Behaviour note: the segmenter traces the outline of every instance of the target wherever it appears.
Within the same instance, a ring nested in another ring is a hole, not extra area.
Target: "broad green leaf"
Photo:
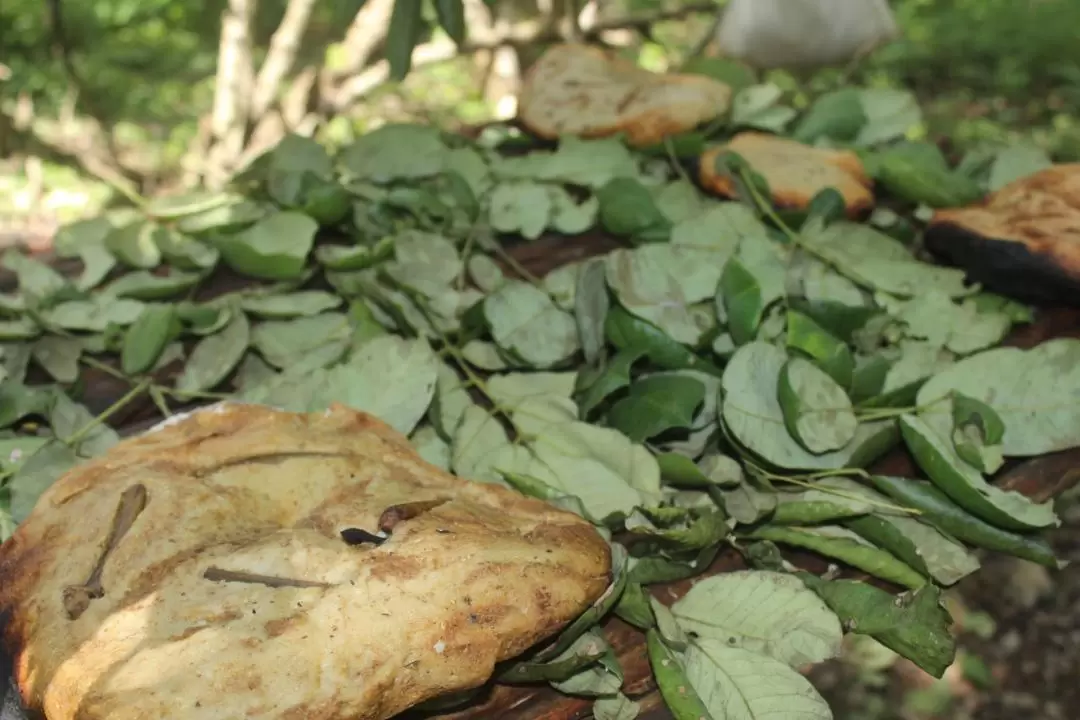
[[[182,233],[197,235],[213,232],[232,232],[248,226],[268,214],[268,207],[251,200],[235,197],[222,206],[193,215],[183,217],[176,224],[176,229]],[[216,251],[211,254],[193,246],[179,251],[186,257],[201,267],[203,262],[212,256],[216,259],[217,255]],[[177,255],[169,256],[168,240],[164,240],[164,236],[159,236],[159,241],[163,241],[159,246],[169,262],[180,265]]]
[[[0,321],[0,341],[20,341],[31,340],[39,336],[43,329],[36,323],[28,318],[23,317],[16,320]]]
[[[354,409],[372,414],[404,434],[410,434],[428,409],[435,391],[438,358],[424,339],[405,339],[395,336],[387,335],[374,338],[361,345],[349,360],[329,368],[299,373],[284,373],[271,382],[242,394],[242,399],[278,406],[296,412],[313,412],[325,409],[334,403],[341,403]]]
[[[824,329],[808,316],[789,309],[786,320],[786,343],[788,348],[803,353],[838,384],[845,389],[851,386],[856,361],[848,345]]]
[[[745,344],[755,338],[765,309],[765,304],[760,284],[750,271],[736,258],[732,258],[725,264],[720,283],[720,292],[717,297],[722,303],[730,335],[736,344]]]
[[[842,633],[838,619],[819,598],[795,577],[780,573],[756,571],[736,571],[706,578],[696,583],[671,609],[681,627],[696,637],[695,641],[716,641],[754,653],[767,655],[787,665],[796,666],[824,661],[839,654]]]
[[[17,275],[20,292],[33,299],[35,303],[47,301],[63,293],[69,286],[68,281],[51,267],[37,260],[27,256],[17,249],[9,249],[2,255],[2,264]]]
[[[595,632],[590,632],[579,637],[564,651],[549,661],[543,662],[534,662],[526,660],[515,663],[498,675],[496,679],[507,684],[563,681],[580,672],[604,656],[607,648],[600,635]]]
[[[663,699],[676,720],[713,720],[712,716],[699,695],[691,685],[681,658],[666,645],[658,629],[649,628],[646,633],[646,649],[654,678]]]
[[[1005,337],[1012,325],[1011,317],[1002,312],[980,312],[969,299],[961,304],[955,303],[945,293],[932,289],[903,304],[896,317],[905,323],[907,334],[915,338],[926,339],[929,343],[944,347],[958,354],[965,355],[996,345]]]
[[[826,373],[808,360],[797,357],[787,360],[781,371],[778,384],[778,399],[788,431],[807,450],[817,455],[842,449],[854,438],[860,424],[854,413],[850,400],[842,387]]]
[[[908,659],[933,676],[941,678],[955,658],[955,641],[950,631],[951,617],[941,602],[941,591],[931,584],[915,592],[896,596],[867,583],[849,580],[824,580],[802,572],[799,577],[820,596],[839,617],[847,630],[869,636]]]
[[[688,348],[673,339],[656,326],[630,313],[621,307],[615,305],[609,312],[605,321],[605,336],[617,349],[643,351],[651,361],[660,367],[667,369],[698,369],[711,374],[720,375],[720,370],[707,361],[696,355]]]
[[[942,438],[951,438],[952,427],[950,394],[957,392],[986,404],[994,410],[1005,426],[1001,450],[1006,457],[1024,457],[1040,455],[1080,446],[1080,339],[1054,339],[1027,350],[1008,348],[992,349],[961,360],[930,378],[919,391],[916,405],[925,409],[921,416],[927,425]]]
[[[729,720],[766,720],[770,718],[798,718],[802,720],[832,720],[832,714],[827,703],[818,694],[808,680],[785,664],[771,657],[737,647],[728,646],[724,640],[711,638],[696,640],[686,653],[686,674],[692,687],[714,718]]]
[[[567,136],[560,140],[558,149],[554,152],[535,151],[528,154],[512,157],[497,157],[492,164],[493,173],[502,178],[516,180],[528,180],[554,182],[590,188],[595,190],[601,188],[613,178],[635,176],[638,172],[637,161],[623,142],[619,138],[583,139]]]
[[[950,586],[978,570],[980,566],[978,559],[963,546],[947,537],[933,527],[914,518],[895,515],[855,518],[844,523],[847,528],[855,532],[865,539],[890,552],[917,570],[931,577],[941,586]]]
[[[217,333],[204,337],[194,348],[176,385],[177,389],[183,392],[199,392],[213,389],[221,383],[239,364],[249,346],[251,335],[249,323],[243,313],[236,313],[228,323]]]
[[[47,387],[29,386],[23,385],[20,379],[6,378],[0,385],[0,427],[6,428],[11,426],[23,418],[32,415],[44,414],[53,401],[55,393],[54,389]],[[31,354],[28,346],[24,351],[28,360]]]
[[[767,526],[751,531],[750,537],[814,551],[827,557],[834,558],[879,578],[913,589],[923,587],[928,581],[917,571],[890,553],[875,546],[851,531],[833,526],[791,527]]]
[[[387,32],[385,55],[390,68],[389,78],[399,83],[408,75],[412,65],[412,53],[420,39],[423,28],[423,6],[421,0],[394,0]]]
[[[352,328],[348,318],[344,313],[326,312],[321,314],[287,320],[270,320],[254,325],[251,334],[251,345],[271,364],[283,370],[302,364],[305,369],[315,369],[328,366],[342,358],[351,345]]]
[[[163,257],[156,238],[165,232],[164,228],[152,222],[139,220],[116,228],[109,233],[104,240],[105,245],[120,262],[130,267],[140,269],[150,269],[159,265]]]
[[[489,202],[489,220],[493,229],[502,233],[518,233],[526,239],[533,240],[538,239],[550,222],[553,209],[553,203],[547,187],[539,183],[527,181],[498,184],[491,194]]]
[[[1016,491],[1004,491],[988,483],[979,471],[964,462],[956,454],[946,435],[940,436],[919,416],[907,414],[900,417],[900,427],[906,444],[919,465],[933,483],[961,506],[985,520],[1004,529],[1023,531],[1054,526],[1059,523],[1051,502],[1038,504]]]
[[[623,683],[623,674],[616,655],[598,628],[588,631],[593,643],[601,648],[603,653],[597,662],[581,672],[561,681],[551,682],[552,687],[565,694],[576,696],[595,697],[611,697],[619,693]]]
[[[714,453],[707,455],[696,462],[692,459],[678,453],[670,452],[657,455],[657,459],[664,480],[668,483],[680,487],[700,489],[707,489],[714,486],[729,488],[738,486],[743,480],[742,469],[737,460],[722,454]]]
[[[280,212],[262,219],[247,229],[232,235],[217,237],[217,245],[226,264],[239,273],[256,278],[270,280],[289,280],[298,278],[302,275],[307,258],[313,247],[315,234],[318,229],[317,223],[306,215],[294,212]]]
[[[20,523],[28,517],[42,493],[61,476],[81,461],[76,451],[58,440],[51,440],[39,448],[25,460],[20,468],[4,487],[10,494],[10,514],[15,523]]]
[[[622,350],[608,360],[604,366],[594,371],[584,370],[578,376],[579,393],[577,401],[583,415],[587,416],[610,395],[630,385],[631,381],[631,367],[645,354],[642,349]]]
[[[979,200],[983,193],[982,188],[972,179],[950,168],[937,147],[932,145],[907,143],[891,147],[876,158],[876,174],[879,181],[888,191],[904,200],[937,208],[962,207]]]
[[[676,522],[663,522],[659,515],[668,514],[673,508],[653,509],[635,509],[626,519],[623,526],[633,539],[645,539],[650,544],[672,550],[699,550],[718,545],[729,533],[725,515],[714,506],[687,510],[683,519]]]
[[[119,441],[119,437],[115,431],[106,424],[101,422],[84,406],[71,399],[66,394],[58,393],[53,396],[52,405],[48,412],[48,421],[56,437],[64,441],[67,445],[76,447],[77,453],[81,458],[97,456],[107,451]]]
[[[482,407],[470,403],[461,415],[459,423],[453,431],[451,465],[454,473],[461,477],[478,481],[505,484],[498,471],[514,471],[519,467],[528,468],[530,458],[527,450],[523,447],[512,443],[498,418]]]
[[[470,256],[467,261],[467,266],[469,277],[482,292],[489,293],[494,292],[506,283],[507,279],[499,265],[487,255],[477,253]]]
[[[917,98],[910,91],[887,88],[867,88],[860,90],[862,108],[867,120],[855,139],[855,144],[864,147],[881,144],[902,137],[922,122],[922,115]]]
[[[443,437],[451,439],[464,413],[473,403],[469,393],[470,384],[468,379],[463,379],[456,369],[444,362],[437,367],[437,383],[429,414],[430,421]]]
[[[491,328],[492,337],[503,348],[536,368],[547,368],[566,360],[579,349],[577,328],[573,317],[555,306],[550,297],[542,291],[524,282],[509,282],[484,300],[484,314]]]
[[[795,493],[789,492],[777,493],[777,507],[769,522],[780,525],[812,525],[869,514],[881,509],[879,505],[867,496],[861,487],[854,493],[845,478],[831,477],[816,481],[814,488]]]
[[[152,304],[146,306],[138,318],[125,332],[121,353],[121,368],[126,375],[136,375],[147,371],[154,367],[168,344],[176,335],[179,329],[175,306],[168,304]]]
[[[988,186],[991,191],[996,191],[1016,180],[1026,177],[1051,166],[1053,162],[1042,149],[1032,144],[1022,143],[1005,148],[997,154],[990,169]]]
[[[689,377],[670,375],[646,378],[631,385],[628,395],[614,404],[608,414],[608,423],[637,443],[674,428],[687,428],[692,424],[695,412],[704,399],[705,385],[699,380]]]
[[[772,83],[764,83],[746,87],[735,94],[732,100],[731,121],[733,125],[777,132],[781,132],[785,127],[797,114],[793,109],[778,104],[783,95],[783,89]]]
[[[193,238],[176,231],[166,228],[155,235],[155,241],[165,261],[182,270],[195,271],[204,271],[212,269],[218,262],[220,255],[217,249]]]
[[[144,304],[135,300],[120,298],[113,298],[100,293],[91,295],[89,300],[75,300],[60,303],[41,314],[46,323],[68,330],[102,332],[111,325],[126,326],[134,322],[142,312]]]
[[[240,300],[240,308],[244,311],[260,317],[276,319],[284,319],[313,316],[338,307],[342,302],[341,297],[322,291],[310,290],[279,294],[244,295]]]
[[[640,703],[632,700],[620,692],[612,696],[598,698],[592,705],[592,715],[594,720],[635,720],[640,713]]]
[[[199,283],[201,275],[177,271],[171,271],[163,275],[159,275],[141,269],[124,275],[104,288],[102,292],[107,295],[119,298],[131,298],[139,300],[163,300],[189,292]]]
[[[185,216],[197,214],[219,207],[229,202],[232,198],[229,194],[204,190],[195,190],[188,192],[161,196],[152,199],[144,206],[143,210],[148,216],[162,220],[175,220]]]
[[[658,208],[650,191],[638,179],[631,177],[615,177],[600,189],[596,196],[599,201],[599,220],[603,227],[609,232],[618,237],[645,238],[666,238],[671,232],[671,222]]]
[[[31,347],[31,353],[34,360],[57,382],[67,384],[75,382],[79,376],[79,361],[83,351],[82,341],[76,337],[46,336],[36,340]]]
[[[842,142],[852,141],[868,121],[858,88],[844,88],[820,95],[799,121],[791,134],[794,139],[807,144],[812,144],[820,138],[825,138]]]
[[[723,381],[724,399],[721,406],[722,417],[726,428],[737,441],[756,455],[776,466],[788,469],[826,469],[866,465],[896,443],[895,425],[891,420],[860,424],[852,441],[839,451],[818,455],[808,452],[788,433],[784,423],[784,415],[778,399],[780,372],[788,358],[782,349],[762,342],[753,342],[737,350],[724,370]]]
[[[803,230],[801,242],[847,277],[862,286],[904,297],[919,295],[935,288],[951,297],[961,297],[972,293],[973,289],[965,284],[963,270],[932,265],[917,260],[902,243],[867,226],[844,222],[823,226],[819,222]]]
[[[426,461],[444,470],[449,470],[451,453],[449,444],[443,439],[433,427],[425,425],[416,430],[409,439],[411,443],[421,457]]]
[[[605,266],[602,260],[593,260],[584,264],[578,276],[574,292],[573,313],[577,325],[579,340],[586,364],[591,365],[599,360],[604,349],[604,325],[610,306],[610,301],[606,284]]]
[[[952,403],[953,424],[952,441],[957,454],[966,462],[984,473],[991,474],[997,471],[1004,462],[1001,446],[1005,431],[1005,425],[993,408],[980,401],[954,391],[951,397]]]
[[[371,245],[355,245],[351,246],[337,245],[323,245],[316,248],[314,253],[317,261],[328,269],[337,271],[346,272],[363,270],[378,265],[392,257],[394,253],[394,240],[393,236],[387,236]]]
[[[721,489],[718,500],[723,506],[728,515],[739,524],[746,525],[754,524],[774,512],[778,503],[777,493],[767,488],[758,487],[757,483],[749,478],[744,478],[742,482],[737,486]],[[718,497],[714,492],[713,497]]]

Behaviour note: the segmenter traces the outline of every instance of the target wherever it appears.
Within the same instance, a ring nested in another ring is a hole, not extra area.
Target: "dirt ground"
[[[815,669],[812,679],[832,705],[837,720],[1014,720],[1028,717],[1037,720],[1075,720],[1080,717],[1080,495],[1074,493],[1058,502],[1063,524],[1052,536],[1058,556],[1073,563],[1061,571],[1049,571],[1024,561],[998,555],[985,555],[982,570],[953,590],[950,605],[960,633],[958,660],[941,681],[931,678],[907,662],[896,662],[891,654],[875,644],[856,641],[845,659]]]

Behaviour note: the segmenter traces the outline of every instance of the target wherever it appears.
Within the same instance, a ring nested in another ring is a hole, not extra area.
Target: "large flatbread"
[[[591,525],[577,516],[499,486],[461,480],[421,460],[403,435],[371,416],[336,405],[324,413],[298,414],[252,405],[225,403],[116,445],[111,451],[72,470],[49,488],[10,541],[0,547],[0,611],[7,619],[4,643],[15,658],[15,678],[25,704],[52,720],[247,719],[383,720],[429,698],[482,685],[496,664],[553,635],[601,595],[610,581],[610,548]],[[85,586],[112,534],[98,592]]]
[[[665,137],[690,130],[725,113],[730,105],[731,89],[728,85],[704,76],[654,73],[643,69],[631,62],[608,54],[600,49],[578,44],[559,44],[551,47],[527,72],[519,99],[519,119],[533,134],[550,139],[566,136],[597,138],[624,133],[627,142],[634,146],[647,146],[661,142]]]
[[[999,292],[1032,301],[1080,305],[1080,163],[1056,165],[1010,183],[979,203],[965,208],[943,209],[936,211],[925,233],[925,245],[933,252],[963,267],[971,279]]]
[[[774,204],[782,208],[800,210],[806,209],[817,193],[828,188],[836,189],[843,198],[847,215],[852,218],[869,209],[873,204],[872,183],[859,157],[854,152],[811,147],[795,141],[749,130],[734,136],[728,143],[710,148],[701,157],[699,174],[702,185],[712,192],[725,197],[736,197],[736,188],[731,178],[717,170],[716,163],[720,156],[728,152],[735,152],[768,182]]]

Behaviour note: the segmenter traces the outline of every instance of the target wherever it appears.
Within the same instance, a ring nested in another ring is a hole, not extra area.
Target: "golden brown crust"
[[[872,181],[867,174],[860,158],[854,152],[814,148],[792,140],[757,132],[744,132],[733,137],[728,143],[708,149],[701,157],[699,175],[702,185],[712,192],[725,197],[736,197],[736,191],[730,177],[716,171],[716,160],[726,152],[735,152],[768,181],[774,203],[779,207],[791,209],[806,209],[815,195],[826,188],[835,188],[844,199],[847,215],[854,218],[873,206]]]
[[[1007,294],[1040,299],[1078,302],[1080,290],[1080,164],[1060,164],[1014,181],[971,207],[936,210],[924,238],[928,248],[967,269],[973,279]]]
[[[3,643],[15,658],[17,683],[25,704],[55,720],[236,717],[269,719],[382,720],[430,697],[483,684],[497,662],[513,657],[554,633],[601,595],[609,581],[610,559],[608,544],[581,518],[498,486],[458,479],[421,460],[401,434],[369,415],[337,405],[324,413],[298,414],[253,405],[227,404],[199,412],[118,446],[69,472],[44,493],[30,516],[0,549],[0,616],[8,616]],[[100,590],[73,619],[63,604],[65,587],[91,585],[94,567],[110,537],[114,542],[100,571]],[[377,533],[380,519],[393,530],[383,543],[347,544],[339,533],[351,527]]]
[[[718,81],[699,75],[660,74],[647,71],[630,62],[593,47],[577,44],[559,44],[551,47],[526,72],[519,100],[519,119],[532,133],[547,139],[569,136],[596,138],[624,133],[628,144],[639,147],[657,144],[666,137],[690,130],[727,112],[731,97],[730,87]]]

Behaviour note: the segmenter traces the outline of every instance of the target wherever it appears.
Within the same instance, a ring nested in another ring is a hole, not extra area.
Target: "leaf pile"
[[[586,516],[612,541],[616,580],[603,598],[554,641],[502,671],[501,682],[545,682],[568,694],[595,698],[595,718],[630,720],[638,706],[622,693],[623,669],[597,623],[612,612],[646,632],[649,656],[662,694],[677,718],[831,717],[827,705],[795,669],[836,655],[844,632],[864,633],[940,677],[955,653],[940,590],[978,569],[977,547],[1057,565],[1039,531],[1058,523],[1052,509],[987,481],[1006,459],[1080,446],[1080,340],[1056,340],[1026,351],[994,348],[1015,324],[1030,320],[1029,309],[965,284],[962,272],[922,262],[913,243],[920,215],[879,210],[866,225],[837,219],[826,193],[804,213],[780,215],[755,193],[747,203],[705,198],[662,149],[633,153],[617,140],[562,140],[556,149],[509,155],[485,137],[473,142],[414,125],[389,125],[334,153],[305,138],[289,137],[238,177],[230,192],[166,198],[66,227],[56,242],[59,254],[80,259],[81,271],[70,277],[13,250],[2,261],[18,278],[18,292],[0,297],[1,536],[7,538],[51,482],[81,459],[102,453],[119,439],[107,422],[137,400],[151,399],[162,415],[208,400],[234,398],[308,412],[337,401],[376,414],[407,435],[427,460],[477,482],[503,483]],[[919,113],[907,93],[850,89],[822,97],[799,117],[770,85],[742,90],[728,127],[789,128],[801,141],[857,145],[885,189],[908,207],[962,202],[1010,176],[1008,151],[975,168],[950,168],[939,155],[901,140]],[[501,245],[507,238],[581,233],[598,225],[627,242],[620,250],[566,265],[539,280],[518,266]],[[647,587],[700,575],[727,544],[740,550],[755,569],[703,579],[671,607],[656,601]],[[796,571],[777,547],[806,549],[903,589],[899,595],[865,583]],[[131,390],[98,418],[82,406],[84,366],[124,381]],[[873,476],[862,468],[903,442],[929,480]],[[217,279],[231,274],[255,281],[223,292]]]

